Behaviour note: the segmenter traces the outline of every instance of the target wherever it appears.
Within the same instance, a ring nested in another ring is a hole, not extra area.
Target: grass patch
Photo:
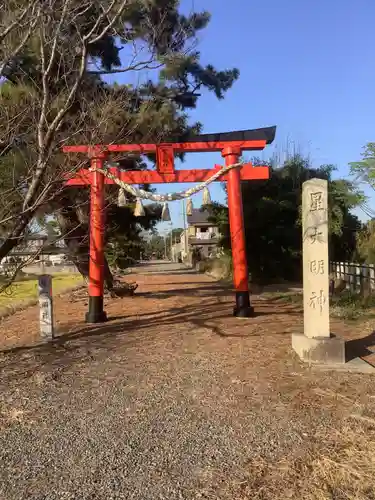
[[[24,273],[22,270],[18,272],[14,281],[15,282],[20,283],[18,282],[38,280],[38,275],[30,273]],[[9,281],[9,277],[7,275],[1,274],[0,275],[0,285],[2,285],[8,282]]]
[[[375,296],[363,297],[359,294],[353,293],[346,291],[336,297],[334,296],[331,300],[330,308],[331,316],[348,320],[356,320],[360,319],[364,316],[368,317],[374,314],[375,304]]]
[[[14,282],[8,289],[0,294],[0,308],[6,308],[10,306],[14,306],[28,301],[38,299],[38,284],[36,276],[29,277],[31,276],[24,277],[22,276]],[[78,285],[84,282],[81,275],[78,273],[72,273],[66,274],[54,275],[52,281],[52,290],[54,295],[62,292],[67,289]]]
[[[375,420],[368,418],[368,425],[366,429],[355,421],[349,422],[339,430],[331,429],[329,433],[324,433],[320,436],[316,436],[317,445],[305,453],[300,454],[294,450],[276,464],[271,465],[261,459],[254,460],[249,464],[252,472],[251,479],[242,485],[243,494],[235,498],[258,500],[282,500],[289,499],[320,500],[369,500],[375,498],[374,489],[375,461],[374,428]]]
[[[286,304],[297,304],[301,305],[303,301],[303,295],[302,293],[290,292],[265,292],[262,294],[265,298],[266,296],[270,301],[275,302]]]
[[[375,316],[375,295],[364,298],[359,294],[351,293],[350,291],[346,291],[330,299],[330,315],[335,318],[338,318],[350,321],[356,321],[364,318],[368,319]],[[302,305],[303,299],[303,293],[287,292],[266,292],[261,294],[271,302],[276,302],[280,304],[289,304]]]

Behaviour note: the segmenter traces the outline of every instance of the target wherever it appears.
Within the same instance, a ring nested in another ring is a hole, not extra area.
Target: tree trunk
[[[69,255],[71,259],[77,268],[81,275],[85,278],[89,279],[89,246],[84,245],[77,247],[76,242],[74,242],[70,239],[66,239],[65,242],[69,251]],[[113,276],[106,258],[104,258],[104,283],[106,288],[110,291],[114,288],[114,281]]]
[[[82,276],[88,279],[89,275],[89,264],[90,260],[89,255],[89,227],[78,220],[77,214],[74,209],[63,209],[57,214],[57,218],[61,231],[64,236],[64,241],[68,250],[70,258],[73,262]],[[106,258],[104,258],[104,283],[107,290],[111,291],[114,287],[114,280]]]
[[[13,249],[19,245],[23,238],[25,234],[26,229],[32,218],[34,214],[32,212],[28,212],[20,216],[13,229],[11,233],[6,236],[0,246],[0,261],[10,253]]]

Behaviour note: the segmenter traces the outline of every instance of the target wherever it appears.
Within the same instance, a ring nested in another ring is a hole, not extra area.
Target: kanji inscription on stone
[[[324,210],[324,196],[323,192],[319,191],[318,192],[314,192],[310,193],[310,211],[314,212],[315,211],[316,211]]]
[[[323,233],[316,227],[313,227],[309,228],[306,235],[310,240],[311,243],[321,242]]]
[[[310,270],[312,274],[324,274],[325,272],[325,264],[324,260],[312,260],[310,263]]]
[[[326,296],[324,295],[323,290],[320,290],[319,293],[315,292],[312,292],[312,295],[311,295],[309,304],[310,308],[317,309],[319,310],[322,315],[324,305],[325,305],[326,300]]]

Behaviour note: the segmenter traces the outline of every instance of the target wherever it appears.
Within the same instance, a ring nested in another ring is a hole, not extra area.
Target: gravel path
[[[278,305],[259,300],[255,302],[259,316],[252,320],[239,320],[230,317],[233,297],[207,277],[188,272],[178,265],[154,265],[138,269],[136,278],[140,285],[138,298],[119,301],[108,305],[107,310],[115,319],[104,327],[84,325],[80,319],[86,307],[83,303],[70,305],[65,302],[65,309],[70,308],[68,318],[60,302],[57,311],[61,340],[52,346],[40,346],[4,353],[0,358],[0,499],[5,500],[103,499],[170,500],[187,499],[243,499],[243,483],[251,481],[257,459],[271,463],[289,454],[293,448],[304,454],[317,444],[317,436],[326,428],[337,426],[352,409],[353,398],[366,404],[374,400],[375,391],[372,377],[368,376],[314,372],[301,365],[290,351],[290,331],[301,322],[300,312],[295,305]],[[21,326],[24,312],[14,320]],[[38,327],[29,320],[28,332]],[[12,323],[3,323],[3,328],[11,329]]]

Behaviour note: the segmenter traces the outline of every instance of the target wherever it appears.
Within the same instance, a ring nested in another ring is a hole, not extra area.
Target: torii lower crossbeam
[[[186,183],[198,183],[209,179],[221,167],[217,165],[212,169],[190,170],[174,170],[174,155],[179,152],[220,151],[227,166],[238,163],[243,150],[260,150],[273,141],[276,127],[217,134],[200,135],[185,143],[141,144],[127,145],[66,146],[62,149],[67,153],[85,153],[90,157],[92,170],[83,169],[65,182],[67,187],[91,185],[90,223],[89,307],[85,321],[92,323],[104,322],[107,318],[103,305],[104,285],[104,186],[115,182],[94,169],[103,169],[106,160],[111,152],[140,153],[144,154],[155,153],[157,171],[126,171],[115,168],[110,169],[111,173],[127,184]],[[239,168],[233,169],[216,180],[227,183],[228,203],[233,265],[233,278],[236,300],[233,314],[238,317],[249,317],[253,315],[249,292],[241,187],[241,180],[264,180],[269,178],[269,168],[262,166],[254,167],[250,162]]]

